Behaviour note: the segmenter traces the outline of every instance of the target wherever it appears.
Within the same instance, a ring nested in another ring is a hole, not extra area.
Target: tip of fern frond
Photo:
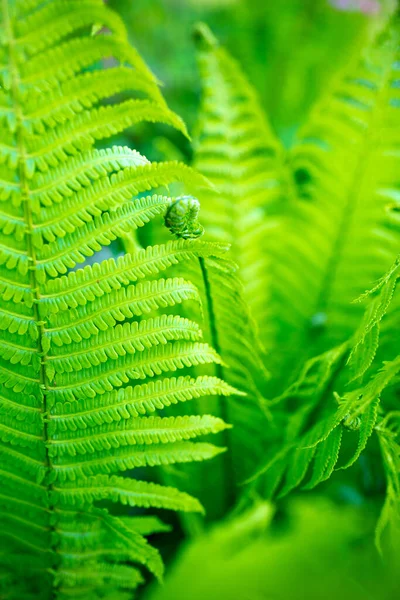
[[[196,45],[200,50],[209,50],[214,48],[218,46],[218,42],[208,26],[204,23],[200,22],[194,26],[193,33],[193,38]]]
[[[248,396],[248,394],[246,392],[239,390],[236,388],[231,388],[230,395],[240,396],[245,397],[243,396]]]
[[[224,453],[228,451],[228,447],[224,447],[216,446],[214,448],[214,457]]]
[[[180,131],[189,142],[193,141],[189,133],[186,125],[182,118],[177,115],[176,116],[176,123],[178,131]]]

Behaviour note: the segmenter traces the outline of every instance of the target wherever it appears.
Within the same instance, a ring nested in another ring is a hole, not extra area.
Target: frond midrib
[[[39,285],[36,276],[36,255],[31,236],[33,220],[29,199],[29,183],[27,178],[25,165],[26,157],[23,122],[24,118],[21,106],[19,102],[19,75],[17,65],[14,56],[14,39],[8,0],[1,0],[5,33],[8,40],[11,83],[10,93],[15,107],[16,121],[16,141],[18,153],[18,171],[21,194],[23,201],[26,230],[25,236],[27,247],[27,253],[31,262],[30,275],[30,285],[34,300],[32,311],[38,327],[37,350],[42,357],[39,372],[40,387],[44,389],[43,398],[43,436],[45,451],[45,474],[43,486],[47,488],[47,493],[51,492],[51,484],[47,484],[46,480],[52,469],[51,458],[47,446],[49,439],[46,420],[47,406],[46,396],[47,386],[47,380],[45,368],[45,361],[42,343],[42,339],[44,335],[44,323],[40,320],[39,307],[40,296]],[[55,536],[50,535],[51,545],[48,549],[52,566],[56,568],[55,551]],[[55,526],[49,517],[47,530],[55,533]],[[35,461],[29,457],[24,458]]]

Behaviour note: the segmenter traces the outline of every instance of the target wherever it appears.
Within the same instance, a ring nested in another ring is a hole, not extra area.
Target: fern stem
[[[219,342],[217,329],[215,321],[215,316],[211,288],[206,267],[204,258],[200,257],[199,260],[204,286],[209,318],[209,323],[211,342],[214,348],[219,355],[221,351]],[[215,367],[217,376],[222,379],[223,377],[223,372],[222,365],[218,364]],[[222,412],[222,418],[227,418],[226,411],[224,409],[224,405],[221,406]]]
[[[218,336],[218,332],[216,324],[216,317],[214,307],[211,287],[204,258],[200,257],[199,261],[204,287],[207,309],[211,345],[215,349],[219,356],[221,356],[221,349]],[[230,508],[233,501],[234,495],[233,484],[234,478],[233,467],[229,453],[227,452],[219,459],[224,462],[224,469],[222,470],[224,482],[223,491],[224,496],[223,501],[224,506]],[[219,410],[221,418],[227,423],[230,422],[228,409],[226,399],[221,397],[219,399]],[[215,364],[215,374],[219,379],[224,380],[223,366],[220,364]],[[230,442],[228,430],[225,430],[222,434],[225,447],[229,448],[229,442]]]
[[[42,418],[43,422],[43,435],[45,447],[45,459],[47,475],[44,480],[45,485],[52,468],[52,463],[49,452],[48,413],[47,398],[48,384],[45,366],[45,354],[42,341],[45,334],[45,326],[40,316],[39,303],[41,298],[39,284],[36,276],[37,260],[35,248],[32,242],[33,218],[29,196],[29,185],[25,170],[26,152],[23,124],[24,117],[19,100],[19,83],[20,79],[15,54],[15,43],[9,11],[8,0],[2,0],[4,27],[8,43],[9,51],[10,77],[10,87],[11,95],[15,109],[16,125],[15,133],[18,156],[18,175],[24,214],[25,228],[25,236],[29,266],[30,285],[34,299],[33,308],[33,315],[38,327],[37,352],[40,357],[39,384],[43,394]],[[53,534],[56,530],[55,525],[49,522],[48,530]],[[52,572],[56,567],[56,554],[53,553]],[[47,484],[47,492],[49,496],[52,489],[52,484]],[[55,506],[49,505],[49,513],[53,510]],[[53,587],[52,597],[55,598],[55,591]]]

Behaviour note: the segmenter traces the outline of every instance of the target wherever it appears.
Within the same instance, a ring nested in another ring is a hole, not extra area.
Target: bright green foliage
[[[351,302],[378,278],[396,256],[398,249],[398,221],[396,212],[397,110],[396,64],[397,42],[395,32],[380,42],[334,83],[301,131],[294,147],[287,153],[280,147],[263,115],[254,93],[235,63],[215,42],[203,26],[197,30],[200,46],[199,56],[204,88],[204,96],[194,163],[215,185],[215,189],[204,193],[204,221],[207,233],[217,239],[229,241],[263,345],[269,350],[272,376],[271,394],[279,395],[290,380],[296,377],[304,361],[349,338],[359,323],[363,308]]]
[[[348,468],[354,464],[366,446],[377,420],[379,403],[382,392],[400,372],[400,356],[393,361],[386,363],[382,369],[365,385],[348,393],[342,398],[337,398],[339,405],[335,410],[325,410],[323,417],[313,426],[307,426],[311,410],[315,410],[315,406],[306,405],[292,420],[288,428],[289,438],[283,447],[257,475],[271,471],[267,479],[270,493],[272,493],[285,478],[280,491],[281,497],[303,483],[303,489],[310,489],[329,478],[335,468]],[[346,450],[343,458],[340,454],[342,443]],[[357,436],[354,440],[353,432],[357,432]],[[346,445],[346,435],[349,438]]]
[[[383,538],[388,529],[390,542],[390,546],[392,550],[396,568],[398,569],[400,553],[400,504],[399,500],[400,496],[400,441],[399,437],[400,431],[400,415],[398,411],[388,413],[385,417],[379,424],[377,428],[378,436],[387,477],[387,487],[386,498],[376,531],[376,540],[379,550],[383,551]]]
[[[229,258],[229,253],[217,257],[203,255],[185,263],[186,278],[196,283],[201,301],[199,318],[204,322],[204,338],[218,353],[222,360],[218,363],[197,367],[196,372],[201,379],[205,375],[225,381],[236,393],[232,395],[226,393],[222,387],[218,398],[203,398],[196,406],[197,413],[218,415],[223,421],[230,424],[232,428],[223,432],[222,443],[230,447],[230,451],[218,459],[208,468],[203,465],[188,465],[179,470],[175,468],[165,474],[168,482],[183,481],[186,490],[200,498],[206,509],[208,520],[219,518],[228,510],[232,508],[241,492],[241,484],[253,471],[258,462],[260,454],[265,448],[265,432],[268,426],[268,421],[263,411],[264,401],[262,392],[267,376],[263,362],[262,350],[254,329],[254,323],[249,314],[236,266]],[[166,224],[177,237],[190,237],[202,230],[197,221],[198,202],[190,196],[181,196],[172,204],[165,217]],[[184,516],[184,527],[194,531],[201,524],[197,519]],[[187,406],[178,407],[182,414],[187,414]],[[192,213],[191,225],[186,223],[187,217]],[[194,314],[193,305],[189,314]],[[217,247],[222,249],[222,242]]]
[[[275,216],[282,192],[279,172],[282,150],[265,118],[256,94],[245,78],[237,64],[216,41],[204,25],[198,25],[195,34],[199,49],[199,63],[203,86],[202,104],[195,148],[195,166],[216,186],[202,194],[202,221],[210,238],[230,243],[232,247],[232,257],[239,267],[244,289],[244,295],[257,321],[261,337],[267,334],[271,267],[268,249],[273,231],[277,224]]]
[[[273,315],[279,315],[272,346],[281,348],[276,366],[276,376],[286,378],[287,370],[299,362],[351,337],[359,323],[363,307],[352,302],[385,271],[398,253],[399,232],[396,208],[399,140],[398,131],[398,35],[396,27],[362,54],[336,81],[305,124],[288,156],[296,187],[296,194],[285,203],[282,214],[279,244],[274,255],[275,276],[273,280]]]
[[[365,577],[352,577],[361,555],[342,551],[362,537],[343,521],[324,505],[329,517],[318,519],[314,488],[337,500],[352,492],[368,510],[360,508],[370,540],[377,519],[376,543],[384,558],[398,564],[400,526],[399,451],[400,314],[399,271],[400,44],[398,18],[360,53],[359,48],[310,114],[289,150],[274,134],[255,92],[239,67],[202,24],[195,29],[203,94],[194,147],[194,169],[172,159],[156,164],[127,146],[133,125],[139,125],[138,140],[148,137],[146,122],[168,127],[183,139],[185,124],[166,106],[156,79],[130,44],[123,21],[101,0],[0,0],[0,598],[14,600],[130,600],[149,570],[159,580],[164,569],[160,554],[145,537],[171,529],[157,517],[162,510],[179,511],[183,533],[205,532],[193,545],[195,561],[185,572],[194,588],[172,584],[161,597],[251,597],[297,597],[304,574],[308,598],[318,598],[344,579],[347,597],[383,597],[369,564],[379,564],[373,544],[361,544],[372,563],[361,561]],[[320,579],[318,570],[307,575],[308,556],[291,552],[283,530],[290,531],[291,496],[307,490],[312,503],[302,504],[305,530],[297,542],[312,558],[327,555],[321,566],[341,566]],[[213,539],[206,531],[209,521],[223,518],[232,508],[234,512]],[[281,508],[269,534],[265,532],[274,511],[264,500],[271,499]],[[296,584],[278,574],[284,565]],[[162,548],[171,559],[173,542]],[[151,507],[157,516],[142,516]]]
[[[390,354],[396,357],[389,360],[385,352],[388,348],[379,348],[380,358],[385,357],[383,365],[374,359],[378,349],[380,324],[391,307],[391,303],[397,296],[398,258],[386,275],[380,279],[375,287],[363,296],[369,300],[363,320],[353,338],[346,343],[308,362],[298,380],[276,401],[280,407],[288,408],[293,401],[301,407],[288,419],[286,437],[282,445],[261,468],[255,477],[261,477],[263,493],[269,496],[279,491],[279,496],[284,496],[300,485],[304,489],[311,489],[330,477],[335,469],[346,469],[354,465],[366,447],[372,435],[377,432],[382,452],[383,464],[387,479],[386,499],[377,528],[377,539],[379,547],[382,532],[388,524],[393,529],[391,550],[397,552],[398,513],[397,508],[400,497],[397,479],[398,475],[397,416],[397,412],[386,412],[393,406],[397,406],[397,393],[400,370],[400,358],[398,345],[391,343]],[[342,397],[332,391],[335,387],[344,390]],[[359,378],[366,372],[370,376],[365,382]],[[320,416],[315,424],[311,417],[314,413]],[[345,362],[350,363],[350,369],[345,368]],[[347,391],[350,384],[353,390]],[[381,417],[383,410],[387,415]]]
[[[171,308],[188,300],[200,301],[196,286],[181,277],[161,277],[169,267],[196,257],[217,259],[225,248],[193,239],[173,241],[73,270],[106,246],[166,212],[175,200],[163,195],[144,195],[152,189],[176,180],[199,184],[202,180],[190,169],[177,163],[153,164],[128,147],[95,148],[95,144],[141,121],[160,121],[185,131],[180,119],[166,107],[153,76],[127,41],[125,26],[100,0],[30,0],[13,2],[1,1],[0,181],[0,309],[1,313],[0,370],[0,444],[1,466],[0,523],[2,546],[0,557],[1,597],[22,600],[33,598],[126,599],[144,578],[132,563],[141,563],[158,577],[162,575],[162,559],[142,536],[163,528],[137,516],[114,516],[110,502],[136,507],[202,511],[199,501],[176,489],[118,475],[123,471],[141,467],[204,460],[221,452],[221,448],[192,440],[202,435],[220,432],[228,427],[221,418],[210,416],[159,416],[155,411],[207,395],[230,395],[233,388],[215,376],[193,377],[192,366],[222,362],[215,350],[202,341],[199,325]],[[139,99],[117,100],[121,92],[137,92]],[[114,57],[111,68],[103,68],[103,57]]]
[[[266,438],[265,434],[269,424],[263,410],[264,404],[263,392],[268,376],[263,363],[263,352],[244,298],[244,291],[239,280],[236,265],[228,260],[210,258],[201,259],[201,272],[204,286],[198,286],[207,309],[206,322],[208,326],[205,331],[207,338],[223,359],[223,363],[214,367],[216,375],[244,394],[244,398],[237,394],[225,399],[225,406],[221,417],[234,426],[229,433],[231,453],[230,484],[234,486],[243,482],[253,470],[265,448]]]
[[[266,448],[269,421],[264,410],[265,401],[263,393],[268,376],[264,367],[262,350],[254,329],[254,323],[249,314],[235,264],[227,258],[204,257],[192,263],[189,278],[195,281],[199,290],[204,314],[204,336],[208,343],[217,350],[223,362],[206,367],[207,374],[227,382],[237,393],[228,396],[220,394],[220,398],[203,400],[197,406],[197,412],[218,415],[223,421],[232,425],[232,429],[224,432],[224,442],[230,450],[206,469],[204,465],[189,465],[185,471],[191,474],[186,488],[201,499],[207,510],[207,516],[212,519],[219,517],[233,506],[242,494],[242,484],[253,472]],[[200,377],[205,371],[201,365],[197,370]]]
[[[267,363],[272,381],[261,385],[261,405],[270,422],[265,419],[261,444],[249,428],[242,427],[243,446],[255,447],[262,453],[248,492],[279,499],[300,487],[309,490],[330,478],[333,472],[350,469],[369,446],[376,443],[383,414],[398,407],[399,356],[398,331],[399,300],[395,290],[399,275],[397,254],[399,250],[398,189],[399,143],[399,53],[398,24],[396,19],[372,45],[349,61],[347,69],[337,77],[300,131],[292,148],[285,152],[272,134],[253,92],[234,61],[216,43],[203,27],[197,31],[204,95],[194,164],[215,184],[216,190],[205,191],[205,228],[214,239],[229,241],[260,337],[268,352]],[[400,500],[391,468],[388,472],[388,495],[381,523],[394,520],[392,507]],[[370,287],[367,308],[354,300]],[[229,365],[230,349],[220,353]],[[216,319],[216,336],[220,335],[221,319]]]
[[[198,25],[195,35],[199,48],[200,65],[204,88],[201,117],[196,138],[194,165],[213,185],[201,193],[201,221],[205,229],[205,238],[231,245],[229,256],[224,260],[202,259],[193,266],[190,277],[195,279],[201,295],[206,325],[205,332],[206,338],[222,357],[224,363],[215,367],[214,374],[228,382],[235,388],[246,394],[245,399],[238,396],[220,400],[215,408],[223,419],[234,426],[227,435],[232,455],[224,457],[223,474],[215,475],[215,480],[225,481],[226,506],[231,506],[239,492],[236,486],[251,474],[265,448],[268,421],[263,411],[265,382],[268,378],[264,364],[265,358],[247,303],[253,311],[261,331],[265,324],[268,307],[269,274],[270,270],[265,249],[272,224],[269,218],[274,209],[278,194],[276,175],[274,171],[278,144],[264,119],[254,91],[249,86],[237,65],[217,43],[205,25]],[[198,411],[210,410],[204,404]]]
[[[349,362],[354,370],[354,379],[363,375],[372,364],[376,354],[379,344],[380,330],[381,322],[386,314],[394,305],[391,305],[400,274],[400,257],[398,257],[392,267],[372,290],[362,296],[359,301],[372,296],[362,322],[358,330],[355,335],[354,344],[349,358]]]
[[[360,531],[359,511],[353,507],[338,506],[320,497],[289,502],[286,516],[275,524],[273,505],[258,501],[248,510],[215,526],[209,533],[187,544],[167,575],[165,585],[156,588],[144,597],[153,600],[187,600],[187,582],[190,581],[190,596],[192,600],[230,600],[234,598],[258,600],[269,598],[300,600],[306,598],[310,600],[334,600],[339,597],[345,600],[391,600],[397,597],[399,588],[396,574],[392,578],[389,570],[384,569],[377,556],[370,552],[371,547],[360,544]],[[363,517],[368,520],[367,511],[363,511]]]

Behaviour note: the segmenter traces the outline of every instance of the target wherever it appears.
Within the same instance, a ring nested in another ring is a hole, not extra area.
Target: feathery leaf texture
[[[376,529],[376,543],[380,552],[383,552],[384,546],[387,546],[386,538],[386,534],[389,534],[389,547],[395,560],[398,561],[400,547],[399,545],[400,525],[400,441],[399,437],[400,431],[400,414],[398,410],[397,412],[390,412],[378,423],[377,430],[387,481],[387,486],[386,497]]]
[[[400,298],[396,291],[399,274],[399,199],[398,164],[400,156],[399,69],[400,62],[399,21],[397,16],[384,32],[349,63],[333,82],[301,128],[292,147],[285,153],[273,144],[271,132],[262,136],[273,149],[270,153],[271,165],[256,173],[274,178],[270,238],[267,244],[260,244],[256,256],[270,266],[263,297],[269,305],[260,329],[262,343],[269,353],[267,365],[272,377],[263,390],[263,406],[270,419],[264,434],[265,449],[253,476],[248,481],[258,494],[268,497],[282,497],[299,488],[311,489],[329,478],[334,471],[351,467],[366,449],[371,436],[379,434],[382,448],[390,437],[379,430],[386,411],[397,410],[399,373],[398,351]],[[201,52],[206,89],[199,142],[200,170],[205,164],[204,174],[214,182],[225,177],[226,155],[232,164],[238,155],[234,153],[236,138],[228,140],[233,158],[226,149],[219,151],[221,122],[227,126],[233,111],[226,111],[226,91],[235,79],[225,64],[225,55],[203,31]],[[399,493],[391,491],[396,484],[389,474],[387,499],[380,523],[378,539],[394,519],[393,508]],[[226,236],[216,235],[217,239],[229,239],[232,227],[225,222],[221,226]],[[232,243],[242,260],[246,253],[235,243],[240,237],[236,232]],[[242,100],[247,107],[248,95],[242,82]],[[259,108],[252,106],[252,117],[257,118]],[[368,301],[366,310],[356,299]],[[395,452],[392,446],[389,453],[388,463]],[[228,124],[233,136],[235,122]],[[242,204],[243,214],[251,208]],[[243,106],[238,100],[236,110]]]
[[[274,336],[266,346],[281,349],[270,361],[275,380],[274,396],[287,386],[288,370],[294,380],[305,360],[343,342],[356,332],[363,314],[363,307],[353,301],[386,271],[397,257],[400,237],[398,213],[398,170],[400,155],[399,120],[399,26],[396,21],[380,38],[349,63],[330,86],[298,133],[297,139],[287,155],[288,167],[292,175],[293,184],[278,216],[278,233],[271,248],[271,261],[274,266],[271,294],[271,327]]]
[[[254,469],[265,448],[265,431],[268,427],[264,406],[263,389],[268,378],[264,365],[265,360],[264,351],[258,339],[258,333],[263,335],[269,304],[268,291],[270,286],[267,281],[270,271],[266,249],[273,225],[273,215],[281,193],[276,172],[281,152],[279,143],[275,138],[264,116],[256,94],[236,63],[218,43],[205,25],[199,24],[195,31],[203,93],[202,102],[194,150],[194,166],[214,184],[202,193],[201,221],[205,228],[205,237],[230,246],[230,260],[222,257],[201,259],[195,275],[202,298],[207,324],[206,339],[217,349],[225,364],[216,367],[216,373],[246,395],[245,399],[235,395],[224,403],[223,418],[235,426],[229,434],[233,466],[226,478],[230,480],[228,486],[243,481]]]
[[[330,406],[321,419],[311,426],[307,425],[311,410],[315,410],[315,405],[307,406],[292,420],[290,429],[288,428],[289,437],[284,445],[258,472],[255,478],[268,474],[266,488],[270,495],[278,491],[281,497],[301,485],[305,489],[310,489],[329,478],[335,468],[347,469],[354,464],[364,450],[377,422],[380,397],[385,389],[400,372],[400,356],[392,361],[386,363],[366,385],[347,393],[343,398],[336,398],[339,402],[339,407]],[[348,450],[341,458],[340,451],[343,439],[346,435],[353,446],[349,456]]]
[[[269,298],[271,265],[269,261],[268,245],[273,237],[276,224],[275,216],[282,196],[281,169],[283,151],[264,115],[255,91],[247,81],[239,66],[219,44],[205,25],[199,24],[195,30],[203,95],[195,146],[194,165],[216,186],[202,194],[202,221],[209,236],[215,240],[229,242],[232,246],[232,257],[239,267],[239,275],[244,287],[244,296],[251,309],[261,335],[265,335],[268,324]]]
[[[364,448],[378,420],[379,394],[359,412],[350,402],[369,388],[382,362],[389,365],[394,356],[380,353],[363,389],[360,379],[374,361],[378,345],[380,322],[388,310],[394,314],[397,306],[390,305],[398,277],[398,260],[371,293],[374,297],[362,319],[363,307],[354,301],[394,262],[399,246],[397,162],[399,158],[399,49],[398,26],[396,22],[337,77],[300,131],[292,149],[284,151],[267,122],[255,94],[234,60],[221,48],[203,24],[195,30],[203,88],[203,97],[195,149],[195,165],[216,187],[205,191],[202,220],[214,240],[231,242],[233,256],[264,347],[270,352],[266,362],[272,375],[270,382],[263,381],[254,395],[269,420],[244,414],[253,395],[251,381],[237,381],[235,365],[246,365],[247,348],[236,354],[234,342],[244,336],[230,337],[233,328],[240,329],[235,308],[225,320],[218,311],[218,302],[223,302],[223,276],[217,278],[213,301],[219,352],[229,368],[224,376],[233,386],[248,393],[249,397],[239,404],[240,426],[231,435],[241,437],[241,447],[258,450],[260,465],[256,486],[266,495],[286,494],[301,484],[308,489],[329,477],[335,468],[353,465]],[[340,377],[352,385],[343,392],[344,399],[338,409],[332,391],[342,389]],[[348,457],[340,449],[352,441],[356,444]],[[207,259],[210,284],[214,260]],[[308,448],[307,435],[320,440]],[[250,357],[254,358],[256,345],[252,339]],[[228,315],[232,293],[224,307]],[[248,452],[240,452],[240,465]],[[341,416],[342,407],[347,405],[348,413]],[[352,429],[357,427],[358,443]],[[233,409],[229,422],[235,422]],[[234,408],[234,397],[227,406]],[[318,437],[327,427],[326,436]],[[388,332],[389,343],[394,333]]]
[[[100,0],[1,0],[0,75],[0,375],[0,452],[1,460],[0,531],[8,553],[0,553],[0,574],[8,579],[9,598],[78,599],[110,598],[123,598],[144,579],[133,563],[144,565],[159,578],[163,565],[157,550],[149,545],[144,535],[164,528],[147,517],[114,516],[111,511],[96,506],[96,502],[105,500],[133,507],[202,511],[199,501],[171,487],[121,476],[121,472],[139,467],[205,460],[223,451],[210,443],[193,441],[199,436],[216,433],[228,427],[221,418],[210,416],[158,416],[161,409],[212,394],[229,395],[236,390],[216,376],[193,376],[193,366],[222,362],[216,351],[203,341],[198,324],[168,309],[189,300],[201,301],[196,285],[180,276],[160,278],[169,267],[196,257],[219,257],[225,247],[193,239],[173,241],[72,271],[100,249],[165,212],[175,200],[149,191],[177,180],[198,187],[208,184],[190,168],[175,162],[154,164],[127,147],[95,148],[95,144],[136,123],[147,120],[169,124],[185,132],[184,124],[165,104],[153,75],[129,43],[123,22]],[[137,93],[139,97],[118,102],[119,92]],[[112,68],[103,68],[101,59],[111,56],[116,60]]]
[[[398,281],[400,277],[400,257],[398,257],[395,262],[389,270],[379,281],[374,288],[360,297],[360,301],[367,298],[369,303],[362,322],[354,337],[354,344],[348,360],[354,373],[354,379],[361,377],[373,363],[379,344],[380,324],[389,309],[391,305]]]

